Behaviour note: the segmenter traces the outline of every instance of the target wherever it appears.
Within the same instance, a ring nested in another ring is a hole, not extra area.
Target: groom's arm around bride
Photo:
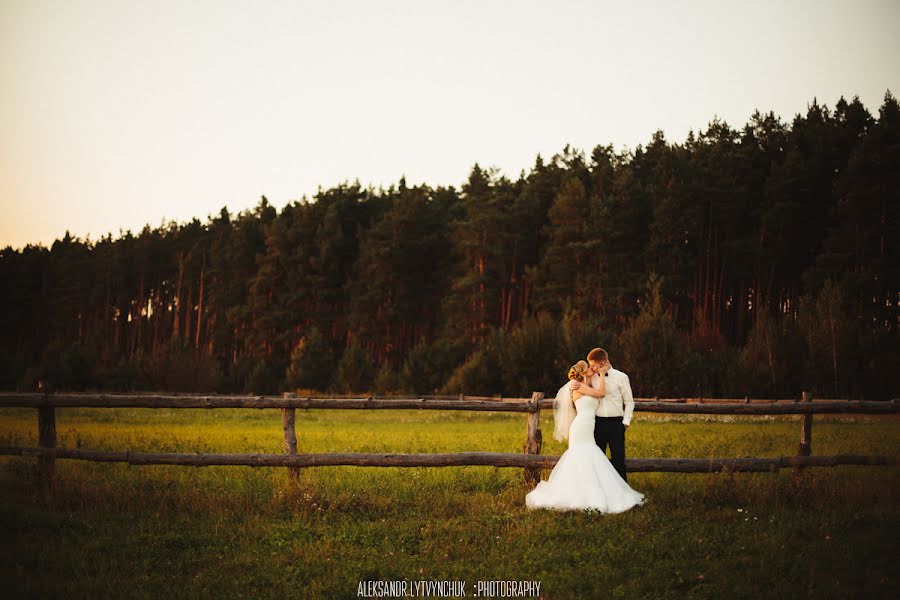
[[[633,393],[630,384],[630,380],[627,374],[612,367],[611,363],[607,359],[602,361],[591,361],[592,368],[597,372],[591,380],[591,385],[574,381],[570,383],[570,389],[602,400],[597,411],[597,416],[621,416],[623,425],[628,428],[632,420],[634,407]],[[607,371],[602,375],[606,377],[606,385],[605,396],[598,391],[600,383],[599,378],[604,370]]]

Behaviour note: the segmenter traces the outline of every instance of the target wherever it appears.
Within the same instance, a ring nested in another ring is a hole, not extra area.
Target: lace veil
[[[554,401],[554,417],[555,425],[553,437],[558,441],[562,441],[568,439],[569,430],[576,415],[576,411],[569,386],[568,380],[559,390]]]

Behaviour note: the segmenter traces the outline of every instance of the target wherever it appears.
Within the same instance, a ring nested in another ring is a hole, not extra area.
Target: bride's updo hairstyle
[[[581,360],[576,363],[569,369],[568,376],[568,380],[576,380],[580,382],[584,382],[584,374],[590,366],[585,360]]]

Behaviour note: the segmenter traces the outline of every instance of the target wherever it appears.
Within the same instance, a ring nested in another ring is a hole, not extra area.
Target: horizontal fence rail
[[[57,394],[49,395],[0,393],[0,407],[165,408],[242,408],[265,409],[277,408],[310,409],[390,409],[457,410],[504,412],[536,412],[538,403],[541,409],[553,409],[553,399],[542,399],[539,403],[532,399],[522,398],[494,399],[465,397],[461,400],[453,397],[385,398],[372,397],[354,398],[251,396],[131,394]],[[820,400],[805,402],[790,400],[764,400],[745,402],[740,400],[694,399],[651,399],[637,398],[635,402],[634,412],[650,412],[684,414],[740,414],[753,415],[853,413],[858,414],[881,414],[900,413],[900,400],[880,401]]]
[[[531,401],[523,399],[512,401],[432,399],[422,398],[351,398],[341,399],[314,397],[287,398],[268,396],[196,396],[148,395],[63,394],[44,396],[36,394],[27,395],[0,395],[0,407],[94,407],[117,408],[237,408],[269,409],[273,408],[330,409],[412,409],[520,412],[533,412],[537,409]]]
[[[365,467],[441,467],[474,466],[552,468],[559,461],[559,456],[510,453],[475,452],[421,454],[366,453],[312,454],[220,453],[145,453],[84,450],[80,449],[0,446],[0,455],[16,455],[40,458],[49,455],[61,459],[73,459],[100,462],[118,462],[136,465],[223,466],[286,467],[360,466]],[[789,467],[855,465],[898,465],[898,459],[894,457],[855,455],[836,455],[832,456],[788,456],[764,458],[626,458],[627,472],[670,472],[693,473],[730,471],[737,472],[765,472]]]
[[[122,394],[84,393],[37,394],[33,393],[0,393],[0,408],[36,408],[38,415],[39,447],[0,446],[0,455],[38,458],[42,490],[47,499],[51,498],[56,459],[67,459],[147,465],[286,467],[291,478],[296,479],[300,468],[327,466],[406,467],[488,466],[524,468],[525,482],[532,487],[540,480],[541,469],[553,468],[560,456],[542,455],[541,410],[552,409],[554,401],[535,391],[530,398],[509,398],[474,396],[367,397],[355,398],[276,396],[192,395],[154,393]],[[284,436],[284,454],[248,453],[152,453],[125,451],[99,451],[56,447],[56,408],[188,408],[225,409],[229,408],[280,409]],[[361,454],[341,453],[299,454],[295,424],[296,409],[397,409],[482,411],[526,413],[526,438],[522,453],[474,452],[419,454],[372,453]],[[772,472],[783,468],[830,467],[844,465],[897,466],[898,457],[858,455],[811,456],[812,419],[814,414],[900,414],[900,400],[878,401],[815,400],[806,391],[799,400],[675,398],[636,398],[634,412],[735,415],[803,415],[798,456],[721,458],[626,458],[626,469],[631,472],[709,473],[714,472]]]

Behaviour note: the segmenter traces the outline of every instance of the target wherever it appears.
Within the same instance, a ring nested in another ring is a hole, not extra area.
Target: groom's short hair
[[[601,348],[594,348],[588,353],[587,358],[588,362],[601,362],[608,361],[608,355],[606,351]]]

